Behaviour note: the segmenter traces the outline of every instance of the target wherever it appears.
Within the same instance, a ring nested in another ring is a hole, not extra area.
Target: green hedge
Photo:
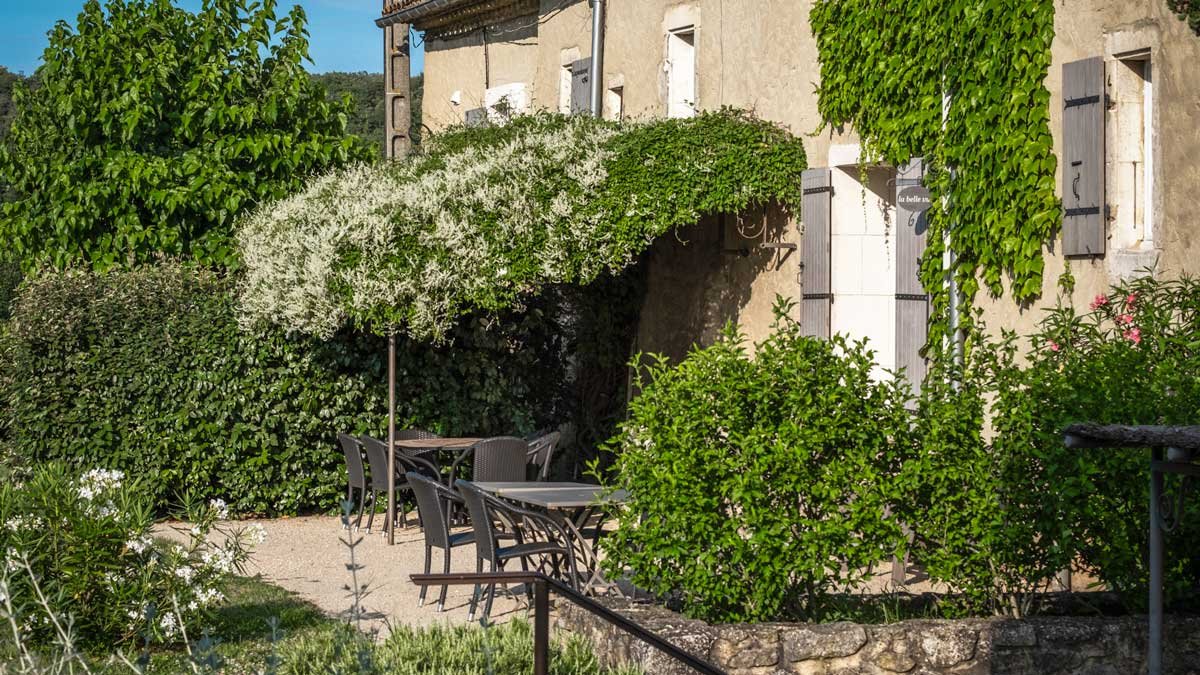
[[[344,485],[336,432],[382,433],[386,423],[386,342],[379,338],[346,332],[325,343],[271,329],[242,332],[235,313],[234,281],[174,263],[103,275],[79,271],[37,278],[19,290],[7,328],[0,326],[0,443],[16,456],[34,461],[63,460],[82,469],[104,467],[122,470],[145,481],[161,509],[187,488],[227,501],[236,512],[274,514],[333,508]],[[523,433],[570,418],[573,412],[566,390],[564,353],[572,332],[559,326],[566,298],[549,294],[520,314],[462,321],[450,343],[438,348],[401,339],[398,359],[399,425],[427,427],[448,434]]]

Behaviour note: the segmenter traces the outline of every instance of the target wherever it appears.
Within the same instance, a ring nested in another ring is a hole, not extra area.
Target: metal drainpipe
[[[592,8],[592,37],[591,62],[589,75],[591,88],[591,112],[594,117],[599,118],[603,115],[603,75],[605,24],[605,0],[590,0]]]

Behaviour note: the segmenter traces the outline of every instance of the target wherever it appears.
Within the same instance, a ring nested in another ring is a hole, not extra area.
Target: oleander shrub
[[[1047,314],[1037,331],[1021,338],[1010,333],[993,338],[979,332],[972,336],[964,367],[957,368],[948,354],[935,353],[935,368],[927,382],[914,423],[914,447],[902,473],[903,497],[896,511],[914,531],[913,554],[933,579],[962,592],[967,611],[1019,615],[1039,611],[1040,592],[1050,589],[1056,572],[1075,566],[1118,593],[1130,610],[1143,608],[1148,578],[1148,450],[1065,448],[1062,430],[1074,422],[1134,424],[1195,424],[1200,415],[1200,282],[1190,277],[1159,281],[1150,276],[1120,284],[1094,299],[1084,313],[1065,300]],[[1200,575],[1200,505],[1185,499],[1181,517],[1167,540],[1167,598],[1181,606],[1194,604]]]
[[[904,386],[890,376],[875,381],[873,353],[839,335],[825,341],[804,336],[781,304],[773,334],[751,350],[731,328],[712,346],[694,350],[677,365],[655,357],[639,362],[636,397],[611,447],[617,453],[611,485],[629,490],[629,502],[619,509],[619,527],[604,542],[609,570],[615,575],[628,568],[635,584],[661,596],[677,598],[689,615],[716,621],[757,621],[793,617],[820,618],[832,592],[855,584],[902,547],[902,530],[886,509],[895,498],[893,480],[906,450],[908,429]]]
[[[0,548],[5,554],[0,579],[0,619],[14,627],[22,640],[37,646],[60,642],[67,629],[80,646],[109,648],[126,642],[174,642],[188,633],[196,636],[209,619],[230,575],[241,569],[253,544],[261,541],[261,530],[230,529],[219,522],[228,515],[224,503],[193,504],[186,513],[192,525],[180,542],[157,541],[152,538],[153,504],[140,482],[116,471],[95,468],[78,476],[62,463],[46,463],[31,470],[23,481],[9,481],[0,486]]]
[[[275,514],[335,508],[344,489],[343,459],[334,439],[339,431],[382,434],[386,425],[386,340],[345,330],[325,342],[268,326],[246,333],[237,324],[234,280],[185,265],[166,263],[106,274],[78,271],[34,277],[18,292],[12,319],[0,341],[0,443],[16,456],[32,461],[61,461],[78,468],[106,467],[137,476],[159,510],[186,490],[225,500],[235,512]],[[559,327],[558,296],[547,295],[543,303],[529,306],[526,312],[460,320],[450,341],[438,347],[401,338],[398,345],[398,425],[426,427],[447,434],[523,433],[562,422],[572,413],[562,401],[565,331]]]
[[[1048,314],[1033,338],[1020,387],[999,387],[995,413],[996,447],[1007,454],[1026,447],[1046,470],[1045,494],[1059,505],[1063,546],[1078,554],[1081,564],[1121,595],[1130,608],[1140,608],[1145,601],[1148,578],[1148,450],[1113,449],[1065,450],[1061,430],[1074,421],[1125,424],[1198,424],[1200,416],[1200,280],[1189,276],[1162,280],[1147,276],[1118,285],[1093,300],[1088,311],[1078,311],[1065,302]],[[1185,497],[1179,521],[1166,539],[1166,580],[1169,601],[1194,604],[1200,592],[1200,502]],[[1167,481],[1173,490],[1179,487],[1177,476]]]

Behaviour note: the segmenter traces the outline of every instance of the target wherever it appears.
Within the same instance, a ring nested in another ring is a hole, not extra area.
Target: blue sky
[[[309,20],[311,68],[314,72],[341,71],[382,72],[382,31],[372,22],[381,12],[382,2],[378,0],[278,0],[281,11],[300,3],[305,9]],[[46,33],[59,18],[73,22],[85,0],[0,0],[0,65],[29,74],[35,70],[46,45]],[[423,68],[423,49],[413,49],[413,72],[420,72]],[[176,0],[178,5],[194,10],[200,6],[202,0]]]

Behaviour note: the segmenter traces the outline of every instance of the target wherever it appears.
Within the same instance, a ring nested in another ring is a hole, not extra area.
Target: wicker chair
[[[561,433],[556,431],[538,437],[529,442],[527,454],[527,463],[533,466],[536,470],[535,480],[542,481],[548,480],[554,453],[561,439]]]
[[[358,513],[353,525],[356,530],[360,527],[367,496],[368,485],[363,462],[363,450],[359,441],[355,437],[342,433],[338,435],[338,440],[344,454],[347,471],[347,501],[354,503],[354,491],[358,490]],[[344,527],[348,530],[350,526],[348,518]]]
[[[469,511],[477,552],[476,571],[481,573],[485,562],[489,563],[491,572],[502,571],[509,560],[518,559],[525,571],[533,564],[537,571],[545,572],[549,566],[560,578],[565,571],[567,582],[577,587],[579,579],[571,541],[561,524],[546,514],[520,508],[484,492],[470,482],[459,480],[455,485]],[[495,597],[495,584],[489,584],[481,623],[487,624]],[[472,597],[468,619],[473,620],[476,614],[482,587],[477,583]],[[502,546],[499,542],[507,536],[513,536],[514,544]]]
[[[378,502],[379,495],[387,495],[388,485],[387,481],[388,473],[387,444],[382,441],[367,436],[363,436],[359,439],[363,447],[368,461],[372,510],[369,516],[367,526],[367,533],[371,532],[375,515],[375,506]]]
[[[435,547],[443,550],[443,573],[450,573],[451,554],[452,548],[474,543],[474,531],[451,533],[450,529],[451,505],[463,505],[462,496],[421,472],[411,471],[406,474],[407,485],[411,486],[417,504],[418,514],[424,533],[425,545],[424,573],[429,574],[431,570],[432,552]],[[446,598],[447,586],[442,585],[437,606],[437,612],[443,611]],[[419,607],[424,605],[428,586],[422,586],[419,595]]]
[[[450,471],[451,485],[459,478],[459,467],[469,456],[472,460],[472,469],[471,480],[478,482],[498,481],[511,482],[522,482],[527,480],[527,463],[529,451],[529,442],[515,437],[493,437],[478,442],[466,450],[454,461]]]

